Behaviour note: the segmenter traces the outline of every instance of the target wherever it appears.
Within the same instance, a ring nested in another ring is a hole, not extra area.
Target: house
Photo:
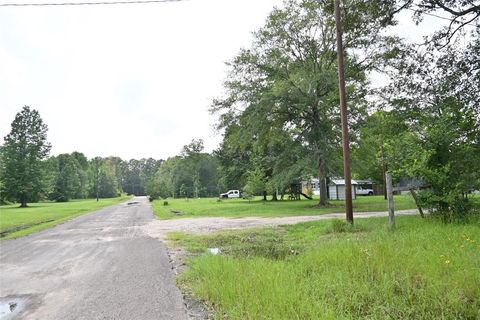
[[[345,200],[345,179],[331,178],[329,182],[327,190],[327,197],[331,200]],[[302,181],[302,192],[308,194],[311,192],[314,195],[320,195],[320,191],[319,178],[312,178],[308,181]],[[355,180],[351,180],[352,188],[352,198],[356,200],[356,193],[358,184]]]

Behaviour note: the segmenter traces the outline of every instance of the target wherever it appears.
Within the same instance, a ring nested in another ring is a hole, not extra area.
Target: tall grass
[[[219,256],[203,255],[189,262],[189,268],[179,281],[182,287],[213,306],[218,319],[332,319],[480,319],[480,227],[476,225],[446,225],[429,219],[423,220],[417,217],[399,217],[396,231],[387,230],[382,219],[369,219],[358,221],[358,230],[336,230],[330,222],[323,221],[263,230],[223,233],[219,235],[196,237],[176,234],[173,238],[197,253],[203,248],[214,245],[219,246],[224,254]],[[271,252],[251,249],[276,236],[278,246],[289,249],[288,254],[278,255]],[[223,244],[218,239],[224,239]]]

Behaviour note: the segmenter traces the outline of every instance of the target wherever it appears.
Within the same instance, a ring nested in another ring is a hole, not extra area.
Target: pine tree
[[[4,145],[2,149],[2,173],[1,178],[2,192],[6,198],[17,201],[21,204],[21,207],[27,207],[27,203],[38,199],[44,188],[44,176],[42,160],[47,157],[51,147],[47,140],[47,132],[48,128],[41,118],[39,112],[25,105],[22,110],[17,114],[11,126],[11,131],[4,139]]]

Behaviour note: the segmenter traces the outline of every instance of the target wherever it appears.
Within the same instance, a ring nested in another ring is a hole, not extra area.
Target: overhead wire
[[[168,2],[182,2],[188,0],[117,0],[113,1],[97,1],[89,2],[91,1],[73,2],[69,2],[31,3],[4,3],[0,4],[0,7],[23,7],[34,6],[38,7],[43,6],[76,6],[99,5],[117,5],[140,4],[167,3]],[[452,22],[454,20],[449,18],[430,13],[424,12],[422,14],[444,20]],[[480,27],[480,25],[476,25],[469,23],[465,24],[474,27]],[[408,8],[407,9],[414,12],[418,12],[418,9]]]
[[[76,6],[99,5],[117,5],[140,4],[164,3],[171,2],[182,2],[188,0],[127,0],[121,1],[115,0],[117,1],[105,1],[83,2],[62,2],[54,3],[56,2],[46,3],[4,3],[0,4],[0,7],[29,7],[36,6],[34,7],[49,6]]]

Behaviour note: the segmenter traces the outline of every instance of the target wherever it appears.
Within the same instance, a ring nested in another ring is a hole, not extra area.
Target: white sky
[[[207,110],[213,97],[221,95],[227,68],[224,63],[234,57],[241,47],[248,47],[252,40],[251,32],[262,26],[268,14],[275,5],[281,5],[281,0],[191,0],[185,2],[135,5],[51,7],[0,7],[0,137],[7,135],[15,115],[25,104],[38,110],[49,128],[48,139],[53,145],[51,155],[79,150],[89,157],[117,155],[124,159],[148,157],[165,158],[178,154],[182,146],[194,138],[204,138],[207,152],[215,149],[222,138],[213,131],[214,118]],[[403,35],[419,41],[422,35],[438,27],[439,19],[427,18],[420,28],[415,28],[406,14],[399,29]],[[41,0],[36,2],[60,2],[60,0]]]

